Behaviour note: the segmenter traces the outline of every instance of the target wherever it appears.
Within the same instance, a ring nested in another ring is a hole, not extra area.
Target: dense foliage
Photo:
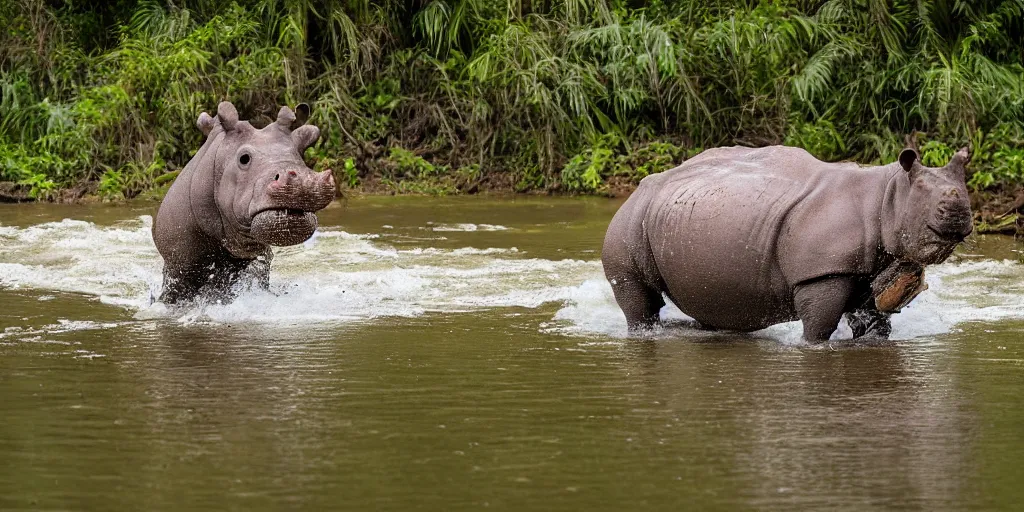
[[[943,164],[958,146],[970,144],[974,152],[970,185],[975,191],[1024,183],[1024,0],[529,0],[115,0],[0,0],[0,19],[7,20],[0,44],[0,180],[21,182],[38,198],[87,182],[98,183],[101,196],[130,197],[170,179],[202,142],[194,120],[224,98],[234,101],[243,115],[264,121],[282,104],[309,102],[326,138],[315,150],[319,166],[333,166],[340,180],[352,186],[370,182],[396,190],[441,193],[480,186],[598,192],[664,169],[706,146],[784,144],[801,145],[825,160],[891,161],[915,131],[926,163]]]

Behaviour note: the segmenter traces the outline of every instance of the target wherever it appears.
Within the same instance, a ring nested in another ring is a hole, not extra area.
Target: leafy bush
[[[846,145],[842,137],[831,122],[825,119],[818,119],[815,123],[796,122],[791,125],[785,141],[786,145],[802,147],[818,158],[827,161],[835,161],[843,158],[847,153]]]
[[[392,147],[390,150],[390,158],[398,171],[407,177],[424,179],[441,172],[442,168],[435,166],[420,156],[412,152],[399,147]]]
[[[512,2],[485,0],[431,0],[426,2],[307,0],[68,2],[0,1],[0,16],[9,26],[0,38],[0,170],[1,179],[32,182],[39,198],[84,181],[98,181],[105,197],[131,197],[185,164],[203,138],[194,125],[198,113],[230,98],[255,125],[268,121],[280,105],[308,101],[324,136],[313,156],[337,167],[351,156],[352,167],[344,167],[344,180],[354,187],[361,170],[394,169],[390,180],[465,180],[504,173],[517,190],[554,189],[588,193],[603,191],[612,175],[632,181],[673,166],[699,146],[797,144],[826,160],[892,161],[906,134],[916,131],[926,135],[925,158],[935,162],[963,143],[975,148],[970,186],[980,189],[1021,183],[1020,135],[1024,127],[1024,4],[1017,0],[863,2],[859,0],[749,2],[736,0],[632,3],[615,0]]]

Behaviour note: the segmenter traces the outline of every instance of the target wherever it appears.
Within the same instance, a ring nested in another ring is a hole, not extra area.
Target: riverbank
[[[370,175],[353,183],[341,181],[345,177],[335,170],[335,175],[341,184],[338,192],[339,198],[366,196],[411,195],[447,196],[451,195],[546,196],[584,195],[625,198],[634,191],[639,179],[634,177],[619,176],[609,180],[601,189],[588,194],[570,192],[558,187],[519,190],[513,173],[490,173],[484,176],[470,177],[458,174],[396,181],[380,175]],[[970,193],[976,232],[1024,236],[1024,186],[1005,187]],[[127,202],[131,200],[103,198],[98,192],[100,183],[88,182],[52,194],[47,201],[61,203]],[[0,182],[0,203],[37,202],[30,196],[30,187],[13,182]],[[148,200],[161,200],[173,180],[165,179],[163,184],[139,194],[135,199]]]

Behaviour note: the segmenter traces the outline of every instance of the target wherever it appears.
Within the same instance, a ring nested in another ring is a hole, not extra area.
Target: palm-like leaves
[[[0,5],[0,16],[19,21],[0,40],[0,150],[10,157],[52,151],[50,178],[66,183],[74,179],[72,161],[87,178],[122,168],[151,169],[158,153],[181,165],[200,139],[191,127],[197,112],[229,96],[251,115],[272,115],[278,104],[315,100],[314,117],[327,134],[321,156],[379,158],[392,145],[413,146],[454,167],[475,162],[489,172],[525,168],[532,187],[562,180],[559,170],[574,154],[628,153],[658,140],[685,141],[700,147],[728,144],[800,143],[827,157],[890,158],[906,133],[917,130],[959,145],[989,132],[1018,133],[1024,125],[1024,0],[849,0],[757,2],[736,0],[657,2],[647,9],[629,9],[616,0],[412,0],[242,0],[229,4],[216,0],[142,1],[117,16],[119,38],[112,47],[88,47],[86,30],[109,30],[75,23],[89,8],[54,10],[35,0],[16,0]],[[585,183],[594,183],[596,167],[590,165]]]

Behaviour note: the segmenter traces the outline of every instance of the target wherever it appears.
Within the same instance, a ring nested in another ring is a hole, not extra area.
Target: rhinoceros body
[[[273,246],[293,245],[307,240],[318,226],[315,212],[327,206],[335,197],[335,184],[330,171],[315,173],[304,164],[301,154],[320,137],[318,127],[303,125],[291,130],[297,118],[291,109],[283,106],[276,121],[259,130],[239,118],[235,108],[230,102],[222,102],[215,117],[204,113],[198,117],[197,126],[207,137],[206,141],[173,183],[160,206],[153,227],[154,242],[164,261],[162,302],[172,303],[204,296],[214,299],[231,299],[237,284],[244,279],[264,288],[268,285]],[[299,111],[308,112],[304,104]]]
[[[955,162],[961,171],[925,168],[916,162],[916,153],[902,155],[900,163],[866,168],[853,163],[824,163],[799,148],[776,146],[756,149],[740,147],[711,149],[666,172],[646,177],[613,218],[606,235],[602,256],[605,272],[632,329],[655,323],[664,295],[705,328],[753,331],[781,322],[803,319],[807,339],[822,339],[833,332],[842,314],[870,308],[872,280],[896,261],[912,261],[924,265],[944,260],[970,230],[970,216],[963,184],[962,162]],[[877,322],[888,324],[885,312],[870,312]]]

